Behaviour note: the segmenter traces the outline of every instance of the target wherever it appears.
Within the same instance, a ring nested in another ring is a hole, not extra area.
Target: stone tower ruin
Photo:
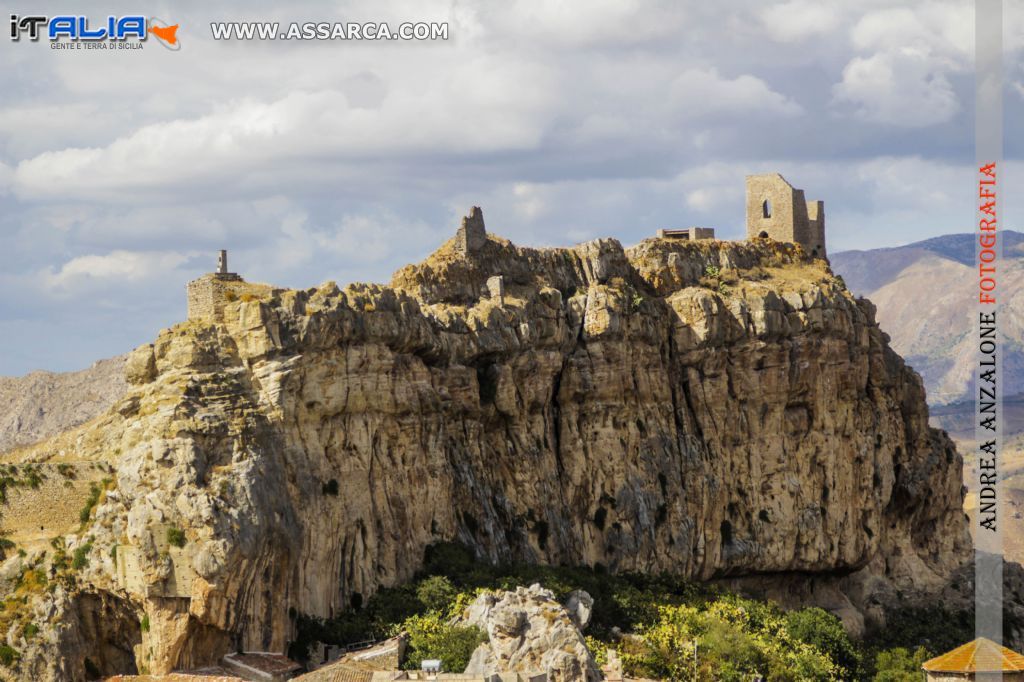
[[[188,315],[188,320],[199,320],[219,322],[223,320],[223,311],[224,303],[233,296],[232,285],[244,281],[239,275],[228,271],[226,250],[220,250],[218,256],[217,271],[206,274],[186,284]]]
[[[746,176],[746,211],[747,239],[768,238],[783,242],[791,242],[801,245],[805,251],[813,257],[825,258],[824,202],[819,200],[807,202],[802,189],[796,189],[778,173]]]
[[[456,235],[456,248],[463,256],[469,256],[480,250],[488,240],[481,208],[474,205],[468,215],[463,218]]]

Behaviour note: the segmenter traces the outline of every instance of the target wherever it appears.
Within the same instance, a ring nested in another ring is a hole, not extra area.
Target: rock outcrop
[[[513,591],[481,594],[466,610],[460,624],[480,627],[489,639],[475,650],[465,672],[481,676],[509,672],[529,674],[543,673],[554,682],[595,682],[601,678],[598,667],[587,647],[582,634],[567,611],[555,598],[552,592],[535,583],[528,588],[521,587]]]
[[[491,237],[470,256],[447,244],[425,262],[396,272],[391,286],[326,284],[306,290],[269,289],[263,297],[241,297],[224,306],[222,323],[190,321],[166,330],[128,360],[133,387],[109,412],[79,430],[20,454],[31,461],[57,456],[108,463],[115,471],[83,528],[65,534],[68,554],[82,548],[87,561],[48,620],[61,655],[7,634],[35,679],[80,679],[88,667],[105,674],[124,672],[126,650],[137,668],[157,672],[203,665],[237,649],[283,651],[294,634],[295,613],[326,617],[412,576],[428,544],[453,539],[474,547],[481,559],[603,566],[609,570],[667,571],[702,580],[767,574],[834,585],[860,614],[882,619],[872,608],[906,595],[935,593],[966,558],[969,542],[961,504],[961,458],[944,434],[929,428],[922,382],[888,346],[868,301],[855,300],[821,260],[809,260],[798,247],[762,240],[746,243],[647,240],[628,250],[607,238],[566,249],[527,249]],[[503,297],[491,299],[485,282],[503,276]],[[93,626],[96,613],[119,625],[117,635]]]

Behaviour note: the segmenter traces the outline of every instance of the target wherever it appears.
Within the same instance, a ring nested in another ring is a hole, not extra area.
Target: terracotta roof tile
[[[342,663],[333,663],[301,676],[294,678],[295,682],[370,682],[373,676],[372,671],[360,670],[351,668]]]
[[[936,672],[965,672],[1024,671],[1024,656],[985,638],[979,638],[947,653],[927,661],[922,666],[925,671]]]

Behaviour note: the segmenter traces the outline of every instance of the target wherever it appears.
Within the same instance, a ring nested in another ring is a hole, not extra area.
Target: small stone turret
[[[456,234],[456,247],[459,252],[468,257],[481,249],[487,241],[487,236],[481,207],[473,206],[468,216],[463,217],[461,225]]]
[[[228,271],[227,250],[220,250],[218,254],[217,267],[216,271],[202,276],[188,283],[186,287],[189,320],[201,320],[218,322],[223,320],[223,306],[228,299],[232,284],[244,281],[239,275]]]

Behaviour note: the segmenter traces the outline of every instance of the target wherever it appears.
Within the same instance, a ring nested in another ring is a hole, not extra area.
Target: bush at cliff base
[[[418,582],[415,592],[417,598],[429,609],[426,613],[410,616],[394,628],[392,634],[404,632],[410,637],[403,667],[410,670],[420,669],[422,661],[432,659],[441,661],[443,671],[460,672],[465,669],[474,650],[482,643],[487,641],[487,634],[478,627],[458,624],[458,618],[475,597],[477,593],[469,591],[459,592],[449,580],[442,576],[432,576]]]
[[[474,650],[482,643],[487,642],[487,636],[481,629],[474,626],[463,626],[452,624],[447,613],[433,611],[427,614],[414,616],[405,621],[402,627],[409,636],[409,644],[404,665],[406,669],[418,670],[423,660],[434,659],[441,661],[442,670],[460,672],[465,669]]]
[[[888,614],[889,626],[859,643],[852,642],[835,616],[817,607],[785,612],[770,602],[742,598],[706,584],[694,583],[672,575],[610,574],[602,569],[527,565],[495,566],[476,561],[470,549],[448,543],[429,548],[423,571],[414,582],[380,590],[364,604],[361,600],[333,619],[318,619],[296,613],[298,636],[290,651],[301,659],[311,643],[345,644],[391,636],[405,629],[411,640],[405,667],[417,667],[423,659],[441,659],[447,671],[463,670],[475,646],[482,641],[483,632],[452,624],[481,590],[506,590],[539,582],[563,601],[575,589],[587,590],[595,600],[585,640],[600,665],[607,649],[619,650],[627,676],[683,680],[694,680],[693,646],[697,645],[697,680],[751,679],[758,675],[769,681],[858,680],[877,682],[920,682],[920,662],[970,638],[974,624],[969,615],[934,606],[894,610]]]
[[[649,625],[639,627],[638,638],[626,641],[622,657],[627,670],[639,675],[661,679],[713,679],[729,682],[747,680],[759,675],[768,680],[839,680],[848,673],[835,663],[826,652],[796,637],[787,627],[787,619],[778,609],[766,604],[730,597],[711,602],[704,610],[685,605],[659,606],[657,619]]]
[[[922,664],[934,655],[922,646],[913,651],[902,647],[892,649],[879,651],[875,659],[875,666],[876,672],[872,682],[920,682],[922,675]]]

